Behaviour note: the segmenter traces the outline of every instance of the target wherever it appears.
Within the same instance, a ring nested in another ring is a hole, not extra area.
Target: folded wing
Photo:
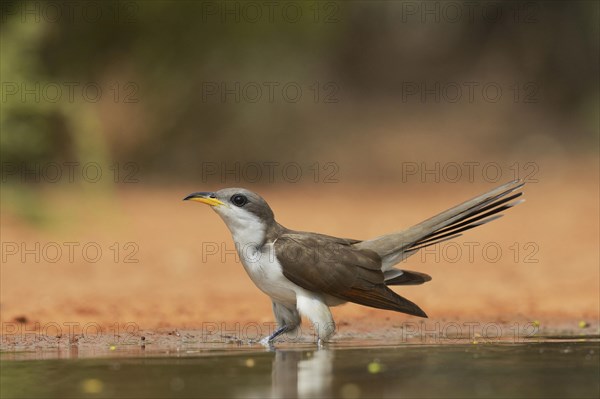
[[[362,250],[352,246],[355,240],[345,240],[313,233],[303,233],[289,232],[281,235],[275,242],[275,253],[281,265],[284,276],[299,286],[310,291],[328,295],[344,300],[371,307],[396,311],[422,317],[427,317],[424,311],[412,302],[397,294],[386,286],[384,274],[381,269],[381,259],[378,254],[370,250]]]

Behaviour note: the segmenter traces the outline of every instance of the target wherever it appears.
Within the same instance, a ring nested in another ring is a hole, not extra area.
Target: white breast
[[[274,247],[273,242],[263,246],[261,251],[256,250],[252,251],[248,248],[238,251],[244,267],[250,277],[258,288],[275,300],[284,304],[295,305],[296,299],[296,292],[300,287],[290,281],[283,275],[281,266],[275,256]]]
[[[232,234],[235,245],[245,270],[258,288],[275,300],[282,303],[295,306],[296,300],[296,290],[301,288],[288,280],[283,274],[281,266],[276,258],[273,243],[262,245],[265,239],[265,233],[266,227],[260,219],[251,213],[243,211],[238,208],[218,207],[215,211],[222,217]]]

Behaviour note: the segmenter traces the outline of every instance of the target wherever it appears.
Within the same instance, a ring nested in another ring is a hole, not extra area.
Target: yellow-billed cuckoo
[[[422,248],[458,237],[464,231],[499,218],[499,213],[524,201],[515,199],[523,194],[519,190],[525,183],[515,180],[456,206],[405,230],[366,240],[341,238],[315,233],[290,230],[275,221],[273,212],[265,200],[257,194],[242,188],[228,188],[213,192],[196,192],[183,198],[208,204],[224,221],[231,232],[244,268],[257,287],[271,297],[274,315],[278,325],[277,330],[261,342],[270,344],[280,334],[295,330],[300,324],[300,314],[306,316],[313,324],[320,342],[326,341],[335,332],[335,325],[329,307],[351,302],[371,307],[396,311],[422,317],[428,317],[417,305],[392,291],[388,286],[421,284],[432,279],[428,274],[394,268],[394,266]]]

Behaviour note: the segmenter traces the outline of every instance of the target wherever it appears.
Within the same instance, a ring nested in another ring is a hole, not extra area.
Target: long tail
[[[397,270],[392,267],[422,248],[458,237],[465,231],[497,219],[501,217],[499,213],[524,201],[524,199],[512,201],[524,194],[519,190],[526,184],[519,180],[515,180],[510,182],[456,206],[405,230],[381,236],[354,244],[357,248],[374,250],[382,259],[382,269],[386,274],[386,280],[393,284],[407,284],[403,280],[398,278]]]

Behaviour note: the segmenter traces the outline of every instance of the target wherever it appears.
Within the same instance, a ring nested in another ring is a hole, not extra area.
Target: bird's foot
[[[320,349],[325,349],[327,348],[330,341],[319,338],[318,337],[317,343],[317,347],[320,351]]]
[[[288,326],[284,326],[279,328],[275,331],[269,336],[263,338],[258,342],[262,345],[271,348],[273,347],[274,341],[278,336],[288,331]]]
[[[262,338],[259,342],[259,344],[270,350],[274,349],[274,345],[272,340],[270,340],[270,336],[269,336]]]

